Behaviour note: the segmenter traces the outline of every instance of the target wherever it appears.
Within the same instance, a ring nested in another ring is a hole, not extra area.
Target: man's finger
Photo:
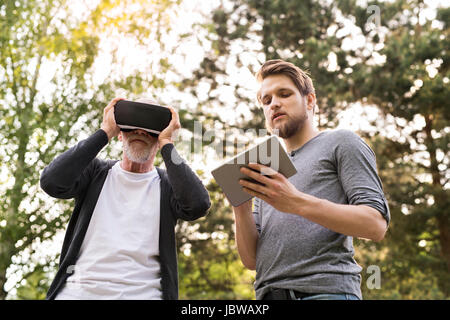
[[[124,100],[126,98],[121,97],[117,97],[112,100],[115,102],[116,102],[120,100]]]
[[[266,187],[258,184],[253,183],[249,181],[244,180],[240,179],[242,180],[239,180],[240,185],[241,185],[247,189],[249,189],[257,192],[263,194],[267,194],[268,191]]]
[[[260,171],[261,174],[265,176],[270,176],[272,177],[277,175],[278,173],[278,172],[271,168],[257,163],[249,163],[248,166],[253,169]]]
[[[172,117],[171,121],[169,125],[171,124],[176,125],[179,123],[179,118],[178,114],[174,108],[169,106],[168,107],[171,112]]]
[[[243,191],[244,191],[249,194],[262,200],[270,204],[271,202],[269,198],[263,194],[247,188],[245,187],[243,187]]]
[[[105,109],[110,109],[115,106],[116,103],[121,100],[125,100],[125,99],[121,97],[117,97],[112,100],[110,102]]]
[[[176,116],[176,111],[173,107],[169,106],[166,107],[171,111],[172,115],[175,114]]]
[[[271,179],[266,176],[264,176],[259,173],[249,169],[245,167],[242,167],[240,170],[242,173],[246,175],[263,184],[268,185],[271,183]]]

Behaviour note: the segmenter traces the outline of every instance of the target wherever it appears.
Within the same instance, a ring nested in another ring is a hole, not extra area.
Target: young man
[[[57,157],[41,174],[41,188],[51,196],[64,199],[75,198],[75,207],[67,229],[61,253],[59,269],[47,295],[47,299],[178,299],[178,279],[174,228],[178,219],[193,220],[205,215],[210,206],[209,196],[201,181],[180,158],[173,145],[173,134],[180,126],[177,112],[171,107],[172,119],[168,126],[157,137],[142,130],[120,131],[114,120],[114,105],[122,98],[115,98],[105,108],[101,128],[88,138]],[[103,161],[96,157],[103,147],[116,135],[123,144],[122,161]],[[167,171],[154,166],[154,157],[160,149]]]
[[[253,209],[251,200],[238,207],[233,207],[236,225],[236,240],[241,260],[248,269],[256,269],[255,291],[257,299],[362,299],[360,287],[360,267],[355,261],[352,237],[359,237],[379,241],[383,239],[390,219],[389,210],[376,169],[375,154],[362,139],[348,130],[320,131],[312,124],[316,100],[313,84],[307,74],[293,64],[280,60],[266,61],[258,73],[257,80],[262,84],[257,98],[263,108],[268,130],[277,133],[284,141],[298,173],[288,179],[274,171],[268,176],[269,168],[254,163],[248,166],[267,175],[263,175],[246,168],[240,169],[243,173],[263,184],[261,185],[242,180],[240,182],[244,190],[255,197]]]

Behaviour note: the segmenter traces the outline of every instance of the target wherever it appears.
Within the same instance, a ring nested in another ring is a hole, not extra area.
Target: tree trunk
[[[6,271],[2,271],[0,277],[0,284],[1,288],[0,293],[0,300],[5,300],[7,295],[7,293],[4,288],[4,286],[6,282],[6,277],[4,273],[6,273]]]
[[[6,276],[6,272],[9,265],[9,261],[8,258],[10,255],[10,248],[6,245],[2,245],[0,249],[3,251],[0,257],[0,300],[5,300],[8,293],[5,289],[4,287],[6,283],[7,279]]]
[[[448,215],[444,213],[442,213],[438,218],[438,223],[440,234],[441,253],[447,263],[447,269],[450,274],[450,225]]]

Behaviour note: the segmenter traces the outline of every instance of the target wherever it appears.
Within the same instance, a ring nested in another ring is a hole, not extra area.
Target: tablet
[[[297,172],[295,167],[279,140],[277,136],[271,136],[255,146],[237,155],[215,169],[211,172],[218,184],[222,189],[229,202],[234,206],[238,206],[254,197],[244,191],[239,183],[239,179],[244,179],[259,183],[240,172],[240,167],[247,167],[248,163],[258,163],[267,166],[289,178]]]

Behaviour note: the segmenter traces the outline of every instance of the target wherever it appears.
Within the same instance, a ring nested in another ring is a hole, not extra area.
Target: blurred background
[[[132,99],[151,97],[164,105],[171,105],[179,111],[183,129],[176,147],[203,180],[211,195],[212,207],[208,216],[197,221],[179,223],[177,229],[180,299],[254,299],[254,272],[245,269],[239,259],[234,240],[234,223],[231,208],[209,172],[213,167],[261,138],[258,129],[264,129],[264,117],[256,102],[257,85],[253,76],[265,60],[279,58],[287,60],[310,72],[316,89],[318,111],[315,120],[321,130],[344,128],[357,132],[377,154],[377,166],[390,207],[392,220],[385,239],[379,243],[355,239],[355,258],[363,269],[361,286],[364,299],[450,299],[450,193],[449,144],[450,140],[449,39],[450,8],[447,1],[393,0],[385,1],[346,0],[215,0],[211,1],[189,0],[39,0],[0,0],[0,299],[43,299],[57,269],[64,234],[74,202],[49,198],[39,187],[40,172],[53,158],[100,128],[104,106],[117,95]],[[98,156],[104,158],[120,158],[121,145],[115,139]],[[204,136],[205,132],[215,133],[213,138]]]

